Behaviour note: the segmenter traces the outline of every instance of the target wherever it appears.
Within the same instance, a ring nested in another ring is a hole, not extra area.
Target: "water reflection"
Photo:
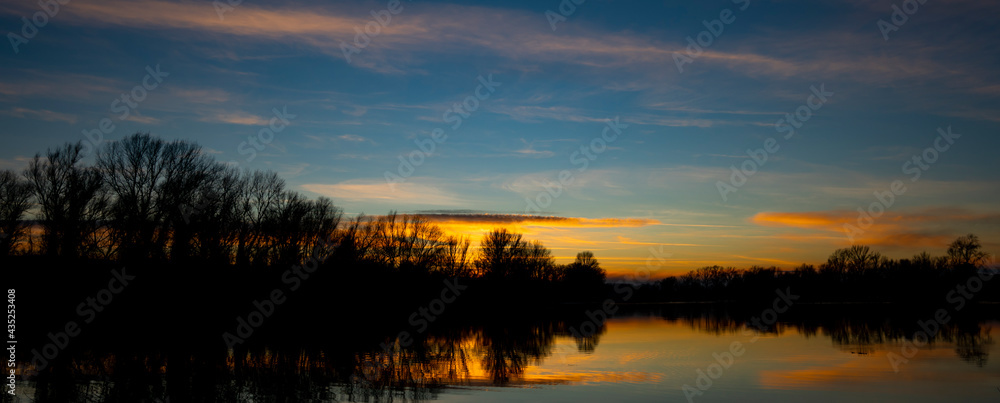
[[[667,321],[688,324],[692,330],[719,335],[740,333],[749,328],[753,331],[780,336],[786,333],[788,329],[794,329],[795,333],[807,337],[827,337],[840,349],[861,355],[872,354],[877,346],[906,342],[913,343],[916,332],[928,333],[919,324],[930,322],[930,315],[921,311],[905,310],[901,312],[890,306],[860,306],[847,309],[837,305],[829,307],[813,307],[808,309],[808,313],[764,328],[752,326],[745,311],[734,311],[716,306],[708,306],[691,309],[685,306],[652,310],[651,314]],[[942,325],[928,325],[928,329],[936,332],[929,337],[928,344],[954,344],[956,355],[971,364],[981,367],[986,366],[990,347],[994,344],[991,333],[992,326],[983,315],[972,315],[959,318]],[[990,314],[989,319],[997,319]]]
[[[122,351],[114,349],[88,351],[54,363],[50,367],[18,384],[19,393],[39,402],[56,401],[170,401],[350,401],[367,402],[432,400],[453,389],[483,389],[495,386],[518,387],[540,385],[578,384],[579,374],[552,372],[543,376],[530,373],[529,368],[566,360],[567,353],[558,340],[569,341],[576,349],[570,353],[584,357],[601,349],[600,342],[610,329],[633,346],[637,357],[643,354],[641,342],[648,334],[630,330],[619,322],[626,316],[628,323],[666,323],[696,335],[737,335],[746,332],[749,316],[738,311],[716,307],[675,306],[621,312],[619,318],[588,337],[577,337],[568,329],[580,326],[579,318],[494,321],[490,323],[434,328],[407,346],[394,342],[388,350],[378,346],[378,339],[356,345],[330,343],[319,345],[298,345],[291,341],[252,349],[187,351]],[[869,312],[865,315],[811,315],[782,321],[760,331],[769,336],[829,339],[837,350],[866,357],[879,350],[889,350],[911,339],[918,329],[917,320]],[[979,368],[986,367],[993,344],[991,323],[978,318],[951,321],[929,339],[931,344],[953,346],[958,359]],[[648,375],[623,360],[616,377],[604,376],[606,382],[651,382],[660,379],[662,374]]]

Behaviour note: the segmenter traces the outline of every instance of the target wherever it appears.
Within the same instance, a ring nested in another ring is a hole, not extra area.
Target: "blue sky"
[[[889,21],[898,1],[716,1],[618,2],[587,0],[552,27],[545,11],[559,13],[560,1],[402,2],[398,14],[387,13],[388,2],[243,2],[220,15],[211,1],[69,1],[15,51],[8,33],[22,34],[23,20],[43,11],[36,2],[0,3],[0,26],[7,40],[0,51],[0,169],[23,169],[35,152],[80,140],[105,117],[116,125],[104,141],[146,130],[162,138],[195,140],[219,160],[280,173],[292,188],[314,197],[329,196],[349,214],[422,211],[519,214],[567,169],[573,178],[540,214],[565,218],[545,221],[513,216],[440,217],[442,225],[474,235],[497,225],[511,225],[551,247],[562,261],[588,248],[614,273],[638,270],[652,255],[656,273],[674,273],[713,263],[734,265],[820,263],[834,249],[850,245],[843,224],[857,225],[858,207],[866,208],[897,179],[908,189],[853,241],[869,244],[895,258],[926,250],[941,255],[949,241],[967,232],[978,233],[991,253],[1000,247],[997,167],[1000,118],[1000,36],[994,20],[1000,6],[978,1],[927,1],[885,38],[877,21]],[[730,182],[731,166],[745,163],[748,149],[761,149],[770,137],[779,147],[738,190],[721,198],[717,182]],[[448,136],[403,183],[390,187],[385,178],[438,127]],[[902,170],[949,126],[960,135],[915,182]],[[143,82],[148,65],[168,74],[123,121],[111,103]],[[834,93],[786,140],[774,123],[805,105],[814,85]],[[679,72],[675,60],[696,37],[726,9],[736,18]],[[294,116],[249,162],[240,145],[268,126],[276,108]],[[582,170],[572,154],[600,138],[609,118],[628,126]],[[341,43],[354,44],[355,30],[373,22],[372,11],[392,17],[360,52],[346,60]],[[462,102],[479,106],[454,130],[444,114]],[[488,98],[469,101],[484,77],[500,83]]]

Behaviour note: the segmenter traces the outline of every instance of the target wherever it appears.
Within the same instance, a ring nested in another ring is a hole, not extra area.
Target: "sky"
[[[977,233],[988,253],[1000,252],[1000,182],[997,178],[1000,117],[1000,28],[994,23],[1000,4],[972,0],[890,1],[572,1],[358,1],[354,2],[122,1],[13,2],[0,0],[0,133],[0,169],[22,170],[34,154],[78,140],[95,147],[137,132],[196,142],[217,159],[244,168],[277,171],[293,189],[311,197],[328,196],[348,214],[420,213],[450,231],[477,236],[497,226],[510,227],[544,243],[563,264],[583,250],[591,250],[612,276],[651,271],[655,278],[709,265],[790,267],[822,263],[836,249],[860,242],[896,259],[925,251],[940,256],[958,235]]]

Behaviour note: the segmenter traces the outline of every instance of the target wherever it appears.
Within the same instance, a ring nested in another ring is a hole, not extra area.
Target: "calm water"
[[[863,319],[847,316],[818,320],[808,317],[779,323],[762,333],[747,327],[744,320],[724,314],[702,312],[678,314],[658,311],[620,314],[591,337],[576,337],[572,332],[581,322],[570,320],[544,320],[516,325],[454,326],[431,333],[411,346],[387,351],[363,343],[320,347],[271,347],[245,351],[177,352],[85,352],[65,365],[17,385],[23,401],[166,401],[168,394],[172,401],[420,401],[424,400],[493,402],[528,401],[598,402],[619,401],[687,401],[683,387],[689,384],[695,402],[730,401],[812,401],[1000,402],[1000,364],[996,358],[1000,321],[971,319],[945,326],[929,345],[917,350],[904,350],[917,327],[915,321],[874,316]],[[890,358],[894,353],[902,360],[894,368]]]

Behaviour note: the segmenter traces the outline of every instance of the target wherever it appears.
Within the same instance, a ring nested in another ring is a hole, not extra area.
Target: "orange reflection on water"
[[[253,395],[283,394],[292,385],[308,385],[309,391],[335,389],[353,401],[394,395],[404,391],[420,401],[451,387],[492,390],[499,386],[579,392],[583,400],[606,401],[591,392],[617,393],[625,390],[682,397],[681,387],[695,384],[712,366],[719,367],[704,400],[733,400],[752,392],[759,400],[810,400],[850,400],[862,395],[868,400],[911,398],[915,401],[935,401],[934,397],[955,396],[951,401],[994,399],[1000,380],[1000,365],[987,359],[997,349],[993,339],[997,322],[968,322],[943,328],[930,346],[919,350],[895,370],[888,357],[902,352],[904,330],[895,320],[839,318],[803,323],[781,323],[768,333],[756,333],[723,312],[680,317],[658,314],[610,319],[598,333],[582,339],[570,335],[581,328],[580,317],[571,321],[494,324],[440,330],[405,347],[397,345],[386,351],[365,342],[360,348],[333,343],[316,348],[258,349],[236,353],[134,353],[83,354],[65,369],[73,376],[61,378],[62,383],[42,382],[45,393],[107,394],[105,386],[140,380],[154,384],[193,385],[192,380],[210,376],[211,381],[197,385],[237,400]]]
[[[970,370],[969,363],[985,367],[987,363],[985,357],[993,347],[993,337],[998,331],[995,323],[984,325],[978,335],[965,335],[938,340],[916,350],[904,346],[913,346],[909,341],[897,341],[859,346],[840,346],[827,354],[815,354],[789,357],[778,360],[793,368],[760,371],[760,384],[762,388],[781,389],[827,390],[837,388],[859,388],[905,383],[916,387],[927,381],[953,383],[970,382],[987,384],[998,381],[997,372]],[[793,331],[786,336],[794,337],[797,332]],[[969,354],[971,349],[979,349],[975,354]]]

